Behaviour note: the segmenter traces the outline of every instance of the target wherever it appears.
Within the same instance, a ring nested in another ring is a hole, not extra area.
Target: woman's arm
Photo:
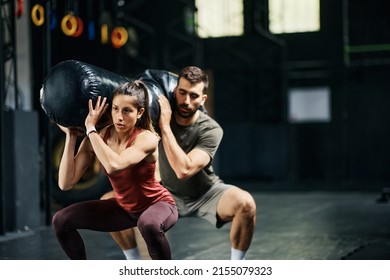
[[[143,160],[147,156],[152,153],[157,149],[158,142],[159,140],[157,136],[150,131],[145,130],[139,133],[133,142],[132,145],[119,153],[112,150],[103,140],[100,135],[96,132],[95,127],[101,117],[107,109],[106,98],[101,99],[100,95],[97,99],[95,106],[94,107],[91,100],[89,100],[89,113],[86,118],[85,124],[89,140],[94,152],[108,174],[113,174],[128,167],[136,164]]]
[[[90,164],[92,160],[93,154],[90,146],[88,147],[86,139],[83,140],[76,155],[75,154],[76,145],[78,136],[79,136],[80,132],[65,127],[59,126],[66,134],[64,151],[60,161],[58,183],[61,190],[66,191],[72,189],[74,185],[78,182]]]
[[[89,138],[94,151],[97,157],[105,169],[108,174],[113,174],[126,168],[133,165],[137,164],[150,154],[156,151],[159,141],[158,137],[151,132],[146,130],[138,134],[131,146],[119,153],[114,152],[103,140],[97,133],[90,133]]]

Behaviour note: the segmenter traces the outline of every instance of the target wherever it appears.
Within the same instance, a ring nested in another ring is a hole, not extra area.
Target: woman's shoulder
[[[157,134],[149,130],[143,129],[141,129],[135,139],[134,143],[137,143],[137,145],[142,145],[143,149],[149,153],[149,155],[145,158],[146,162],[153,163],[157,160],[155,152],[156,152],[158,145],[160,139]]]
[[[157,142],[159,141],[159,137],[158,134],[152,131],[145,129],[140,129],[138,134],[137,137],[139,137],[144,140],[157,141]]]

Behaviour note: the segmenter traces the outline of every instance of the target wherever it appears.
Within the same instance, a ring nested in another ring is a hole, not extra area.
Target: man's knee
[[[238,211],[250,214],[255,215],[256,211],[256,205],[255,201],[253,197],[249,192],[239,188],[236,188],[232,190],[231,197],[234,202],[235,200],[236,210]]]
[[[242,194],[239,197],[239,199],[238,203],[239,207],[238,208],[240,212],[251,218],[256,216],[256,210],[257,212],[255,200],[249,192],[242,190]]]

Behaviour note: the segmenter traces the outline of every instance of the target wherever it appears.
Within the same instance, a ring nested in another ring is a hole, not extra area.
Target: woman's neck
[[[112,134],[113,138],[113,139],[116,143],[120,145],[121,144],[127,143],[130,137],[132,136],[136,129],[136,127],[133,127],[132,129],[125,131],[121,133],[118,133],[115,129],[114,127],[113,131],[114,130],[113,136]]]

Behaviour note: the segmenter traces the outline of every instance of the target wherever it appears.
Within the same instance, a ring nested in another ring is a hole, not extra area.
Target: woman
[[[107,109],[106,98],[98,97],[95,107],[89,99],[89,113],[85,120],[86,134],[75,156],[76,143],[79,131],[59,126],[66,134],[65,146],[59,169],[59,187],[65,191],[70,189],[77,183],[92,161],[94,154],[99,160],[112,185],[115,195],[113,199],[90,201],[76,203],[58,211],[53,218],[53,226],[58,240],[69,259],[86,259],[85,245],[77,229],[87,229],[107,232],[118,231],[137,226],[146,242],[151,259],[171,259],[170,247],[165,234],[177,221],[178,216],[175,203],[169,192],[155,179],[155,173],[159,136],[154,132],[149,112],[149,97],[145,85],[139,80],[120,86],[113,92],[111,114],[113,124],[97,132],[95,127]]]

